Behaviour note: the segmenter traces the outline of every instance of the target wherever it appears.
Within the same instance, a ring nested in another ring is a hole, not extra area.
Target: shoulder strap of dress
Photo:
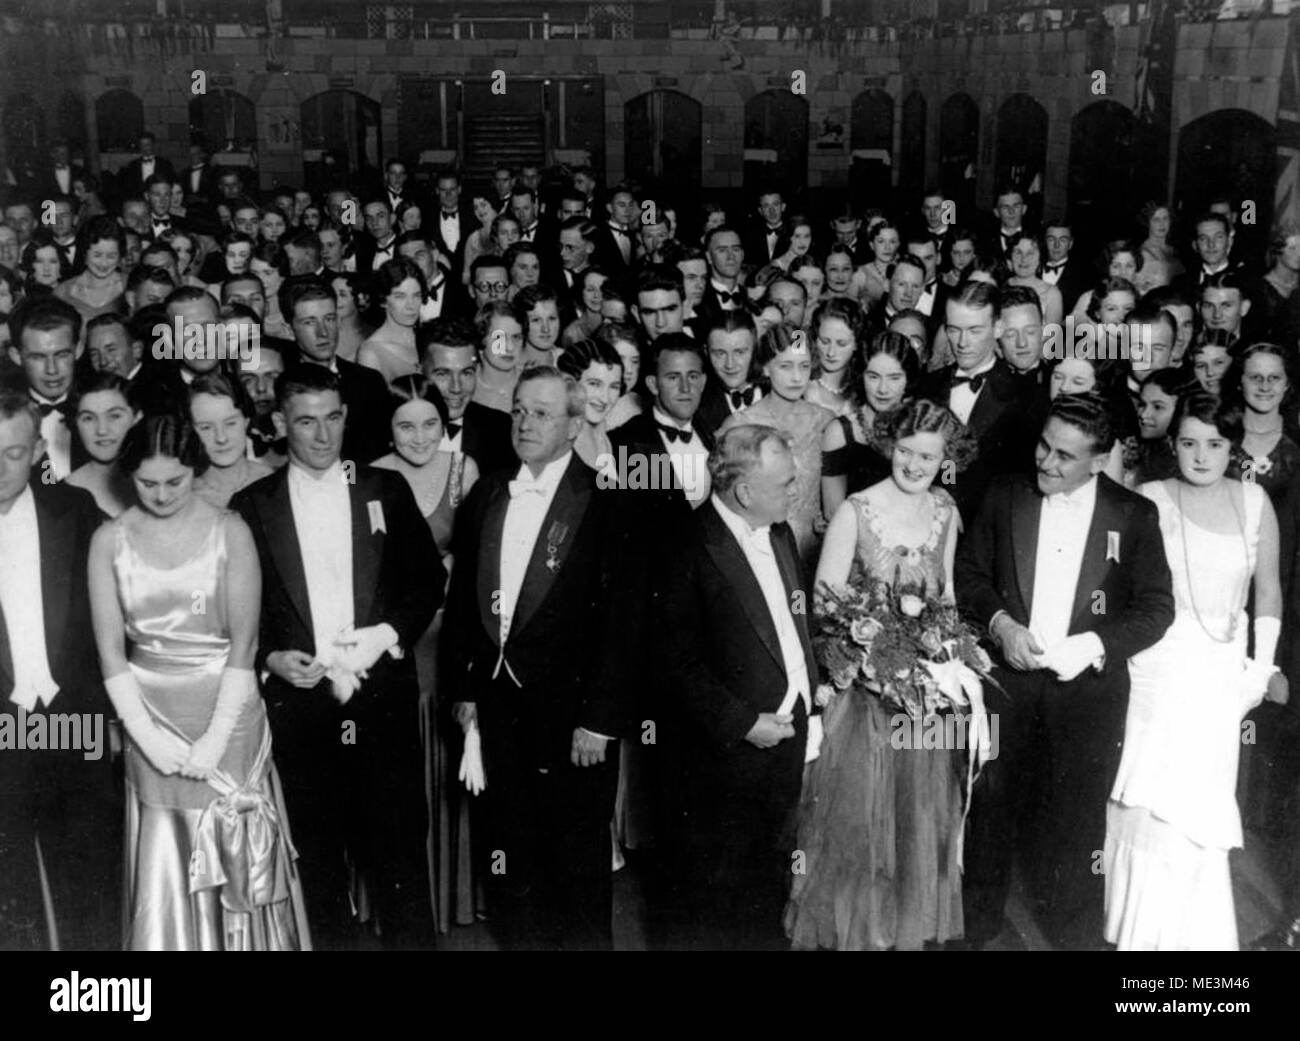
[[[1245,506],[1247,531],[1252,539],[1257,538],[1262,517],[1263,505],[1267,495],[1263,487],[1254,481],[1242,481],[1242,487]]]

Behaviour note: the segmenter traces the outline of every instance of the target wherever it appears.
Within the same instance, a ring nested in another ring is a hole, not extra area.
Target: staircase
[[[465,115],[465,152],[462,157],[465,180],[470,183],[489,184],[495,167],[505,165],[517,171],[523,164],[534,163],[542,166],[545,161],[544,116],[540,112],[536,114],[519,114]]]

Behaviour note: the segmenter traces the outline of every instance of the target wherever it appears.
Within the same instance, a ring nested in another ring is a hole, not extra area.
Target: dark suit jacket
[[[367,232],[359,232],[353,236],[355,264],[355,269],[357,273],[369,276],[374,269],[373,264],[378,245],[375,239]],[[398,255],[395,242],[392,255],[395,259]]]
[[[463,418],[461,449],[465,454],[474,458],[481,475],[506,467],[516,467],[518,463],[511,439],[511,421],[509,416],[498,410],[472,401],[467,405]]]
[[[607,219],[598,221],[598,226],[593,237],[595,246],[591,258],[591,263],[610,273],[616,281],[624,281],[636,265],[636,252],[635,237],[632,241],[631,262],[625,263],[618,243]]]
[[[628,420],[609,434],[616,461],[621,466],[623,458],[628,460],[628,472],[643,459],[646,473],[671,477],[671,485],[636,490],[644,512],[638,511],[637,519],[643,522],[648,533],[667,533],[672,523],[679,523],[689,516],[690,505],[671,465],[669,454],[652,413],[645,411]],[[712,450],[714,443],[713,432],[695,427],[706,449]]]
[[[358,628],[388,623],[397,631],[404,656],[400,661],[383,654],[354,698],[415,695],[414,646],[429,625],[441,601],[446,575],[430,531],[404,478],[394,472],[358,466],[354,481],[349,484],[352,524],[352,563],[354,624]],[[261,562],[263,595],[256,668],[263,670],[268,653],[283,650],[316,650],[306,579],[288,487],[289,465],[239,491],[230,504],[250,526]],[[302,697],[328,689],[328,679],[311,692],[300,691],[271,674],[264,687],[268,702]],[[371,503],[379,503],[386,531],[375,531]]]
[[[1157,642],[1174,619],[1174,606],[1170,575],[1154,503],[1100,475],[1096,503],[1075,590],[1069,635],[1095,631],[1105,648],[1105,661],[1099,678],[1126,694],[1128,687],[1127,659]],[[1014,475],[998,478],[989,488],[982,507],[960,545],[954,572],[957,601],[983,633],[998,611],[1005,611],[1018,623],[1028,626],[1031,613],[1042,497],[1032,476]]]
[[[119,172],[117,181],[119,200],[144,196],[144,179],[142,175],[142,158],[136,157]],[[155,154],[154,174],[162,174],[175,179],[175,169],[169,160]]]
[[[719,428],[733,413],[727,399],[727,394],[720,380],[711,375],[701,398],[701,404],[694,417],[693,424],[710,448]],[[764,383],[756,380],[756,385],[760,386],[764,395],[771,393]]]
[[[32,196],[39,206],[44,200],[53,198],[63,193],[58,181],[56,171],[52,165],[46,164],[37,169],[32,189],[28,194]],[[72,184],[76,179],[85,175],[86,170],[83,164],[70,163],[68,168],[69,174],[67,195],[72,196]]]
[[[574,454],[565,470],[530,556],[505,647],[500,645],[498,605],[503,530],[513,472],[502,469],[479,480],[458,515],[454,543],[455,565],[441,641],[440,700],[476,703],[482,732],[489,779],[492,775],[491,757],[503,746],[515,750],[539,768],[568,762],[575,727],[619,738],[627,730],[625,669],[631,639],[618,605],[629,530],[621,517],[623,501],[615,491],[598,489],[596,474]],[[508,680],[507,668],[521,687]]]
[[[197,192],[191,187],[193,167],[187,167],[177,172],[177,176],[181,183],[185,197],[198,196],[206,204],[211,204],[217,195],[218,173],[209,162],[201,167]]]
[[[104,726],[100,760],[87,760],[81,750],[0,750],[0,875],[6,880],[0,898],[0,947],[44,946],[44,925],[33,839],[40,838],[64,949],[83,947],[111,949],[117,925],[109,908],[119,887],[121,798]],[[30,486],[34,495],[40,551],[40,574],[46,658],[58,692],[48,706],[37,706],[30,715],[97,714],[107,720],[112,709],[104,690],[92,629],[87,578],[90,541],[104,518],[90,493],[63,483],[45,485],[37,474]],[[0,716],[18,717],[18,707],[8,700],[14,689],[13,661],[7,622],[0,609]]]
[[[1070,314],[1081,296],[1090,289],[1099,279],[1094,269],[1087,262],[1072,256],[1068,256],[1056,286],[1061,293],[1065,316]]]
[[[969,418],[967,430],[977,441],[977,459],[958,475],[955,484],[948,489],[955,499],[962,517],[968,523],[978,508],[980,499],[993,476],[1017,469],[1023,461],[1022,441],[1025,436],[1023,415],[1033,389],[1014,376],[1002,360],[998,360],[988,375]],[[956,372],[956,364],[925,374],[919,382],[916,396],[947,406]]]
[[[464,269],[465,244],[478,229],[478,222],[471,207],[462,204],[459,210],[460,226],[460,237],[454,250],[449,247],[442,237],[441,228],[441,207],[435,202],[431,207],[422,209],[422,228],[427,231],[441,253],[451,261],[451,271],[459,273]]]
[[[746,230],[742,239],[745,252],[745,263],[755,268],[760,268],[768,264],[777,257],[782,255],[789,247],[791,234],[788,222],[783,221],[779,228],[774,248],[770,253],[767,247],[767,239],[768,227],[765,222],[753,222]]]
[[[677,796],[687,805],[710,804],[744,780],[761,781],[775,771],[797,796],[806,739],[807,717],[800,701],[794,709],[795,737],[763,751],[743,740],[761,713],[776,712],[786,694],[788,679],[776,629],[758,583],[741,547],[710,502],[693,512],[667,548],[657,567],[651,631],[656,634],[659,687],[669,719],[667,740],[675,776],[686,780]],[[797,547],[787,524],[771,527],[771,541],[789,597],[801,589]],[[805,613],[792,613],[803,647],[810,684],[816,687],[818,672]]]

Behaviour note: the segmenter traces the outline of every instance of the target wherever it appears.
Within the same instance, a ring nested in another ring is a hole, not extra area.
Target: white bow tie
[[[548,486],[538,482],[517,479],[509,481],[508,490],[512,500],[523,494],[535,493],[543,496],[548,490]]]

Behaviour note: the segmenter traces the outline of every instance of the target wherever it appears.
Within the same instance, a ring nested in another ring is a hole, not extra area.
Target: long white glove
[[[819,757],[824,734],[822,714],[809,716],[805,760],[805,764],[812,762]]]
[[[179,738],[157,725],[145,707],[138,681],[130,670],[104,680],[104,686],[128,734],[141,752],[158,771],[165,775],[175,774],[189,757],[190,746]]]
[[[337,659],[339,664],[359,677],[365,678],[369,670],[384,653],[388,652],[394,657],[399,657],[394,651],[398,647],[399,637],[395,629],[387,623],[357,629],[350,627],[335,637],[334,645],[340,652]]]
[[[463,782],[468,790],[475,795],[479,794],[487,787],[481,747],[481,736],[476,722],[471,722],[465,733],[464,749],[458,772],[458,779]]]
[[[1280,619],[1263,615],[1255,620],[1253,626],[1255,649],[1254,657],[1246,660],[1242,685],[1243,715],[1258,706],[1266,694],[1269,681],[1278,670],[1274,660],[1281,630]]]
[[[1099,636],[1091,631],[1067,637],[1046,650],[1041,659],[1044,667],[1053,670],[1061,682],[1069,682],[1102,659],[1105,653],[1104,646]]]
[[[252,670],[227,668],[222,672],[216,702],[207,729],[192,745],[188,760],[180,769],[183,775],[200,779],[205,778],[218,767],[228,747],[234,729],[244,706],[258,696],[256,678]]]

